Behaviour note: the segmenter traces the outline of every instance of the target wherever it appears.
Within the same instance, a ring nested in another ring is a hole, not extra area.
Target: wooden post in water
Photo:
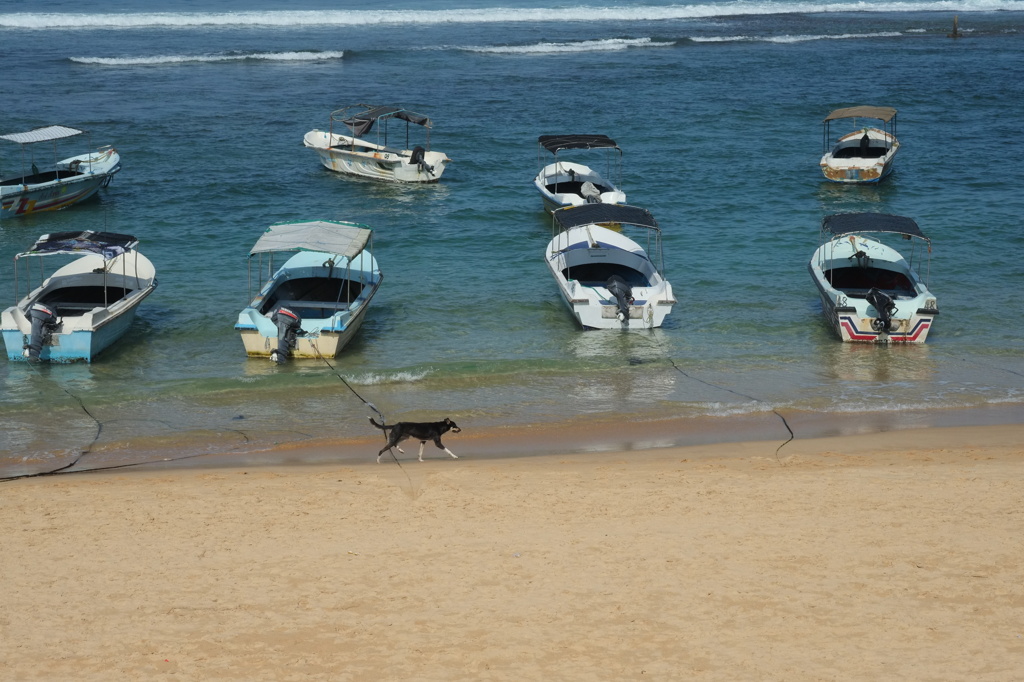
[[[962,33],[959,31],[958,24],[958,16],[955,14],[953,22],[953,29],[951,33],[947,34],[947,37],[952,38],[957,38],[962,37]]]

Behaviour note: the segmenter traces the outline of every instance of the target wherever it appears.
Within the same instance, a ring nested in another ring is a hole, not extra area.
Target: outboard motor
[[[270,352],[271,361],[280,364],[284,363],[289,357],[296,344],[296,336],[301,330],[301,318],[289,309],[281,307],[272,314],[271,321],[278,327],[278,348]]]
[[[617,317],[620,322],[627,322],[629,318],[630,306],[634,301],[631,288],[627,282],[619,275],[613,275],[606,281],[606,289],[615,297],[617,304]]]
[[[872,321],[872,327],[877,332],[889,332],[892,328],[892,324],[891,319],[897,308],[891,296],[876,288],[871,288],[866,295],[867,302],[873,306],[877,312],[877,318]]]
[[[38,362],[42,347],[49,344],[53,333],[58,325],[56,314],[49,308],[36,302],[29,310],[28,314],[31,324],[30,342],[24,346],[24,356],[31,362]]]
[[[587,203],[601,203],[601,192],[592,182],[588,181],[581,185],[580,193],[583,196]]]
[[[410,158],[410,164],[417,164],[420,170],[432,174],[434,170],[434,167],[425,163],[425,151],[424,147],[418,145],[413,148]]]

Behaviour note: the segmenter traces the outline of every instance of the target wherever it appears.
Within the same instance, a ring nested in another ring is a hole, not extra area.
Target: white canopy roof
[[[339,221],[313,221],[309,222],[282,223],[269,226],[251,250],[250,256],[259,253],[278,251],[311,251],[338,254],[350,259],[359,254],[366,246],[372,233],[370,229],[363,225]]]
[[[85,131],[69,127],[57,125],[53,125],[38,128],[25,132],[0,135],[0,139],[4,139],[17,143],[23,144],[55,140],[82,134]]]

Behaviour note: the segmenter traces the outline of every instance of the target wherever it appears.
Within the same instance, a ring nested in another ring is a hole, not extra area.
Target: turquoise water
[[[468,430],[573,419],[713,419],[764,413],[823,416],[853,430],[866,414],[923,414],[941,424],[951,410],[978,409],[1024,418],[1021,195],[1018,174],[1024,163],[1019,113],[1024,100],[1024,3],[647,3],[641,7],[518,2],[371,3],[304,2],[282,12],[272,3],[171,3],[157,15],[137,0],[94,3],[87,14],[70,2],[50,3],[45,14],[0,2],[0,56],[5,94],[0,133],[56,123],[87,128],[93,145],[114,144],[124,169],[98,198],[69,210],[0,222],[0,296],[14,303],[12,257],[45,232],[85,228],[133,233],[157,268],[160,286],[142,307],[130,334],[91,365],[40,367],[0,360],[0,469],[44,471],[100,446],[79,467],[142,456],[137,438],[166,444],[196,438],[225,451],[314,438],[373,437],[362,397],[394,421],[452,417]],[[553,133],[604,133],[623,148],[623,184],[630,202],[653,211],[665,233],[666,272],[679,300],[665,328],[648,333],[580,332],[565,310],[541,259],[551,228],[531,181],[542,161],[536,137]],[[371,225],[384,282],[355,341],[331,367],[309,360],[280,367],[247,358],[232,325],[249,298],[245,257],[261,230],[273,222],[337,218]],[[880,211],[913,217],[934,241],[929,283],[941,311],[926,346],[906,349],[841,345],[827,328],[807,268],[823,215],[845,211]],[[420,187],[379,184],[330,173],[301,142],[304,132],[327,126],[329,111],[356,102],[401,104],[432,117],[431,144],[454,159],[438,185]],[[875,187],[831,186],[820,177],[821,121],[831,109],[858,103],[896,107],[901,148],[892,177]],[[4,142],[0,170],[19,170],[20,150]],[[955,14],[965,38],[948,39]],[[82,152],[72,139],[61,151]]]

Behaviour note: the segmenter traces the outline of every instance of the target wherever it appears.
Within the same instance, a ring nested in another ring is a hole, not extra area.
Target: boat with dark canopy
[[[808,267],[821,299],[823,313],[838,336],[846,342],[893,343],[924,343],[938,312],[935,296],[928,288],[926,281],[929,276],[931,243],[912,218],[878,213],[845,213],[826,216],[821,223],[821,244],[811,257]],[[910,242],[909,258],[884,243],[885,239]]]
[[[450,160],[445,153],[430,150],[430,131],[434,125],[429,117],[395,106],[374,106],[358,104],[331,112],[328,130],[314,129],[304,136],[303,145],[317,152],[322,164],[329,170],[381,180],[426,183],[438,181]],[[403,121],[405,136],[400,148],[389,141],[389,121]],[[412,145],[410,135],[412,124],[426,131],[426,138],[423,145]],[[376,143],[364,138],[376,128]]]
[[[621,180],[621,161],[622,151],[614,140],[605,135],[570,134],[566,135],[541,135],[538,139],[538,160],[541,167],[534,180],[535,187],[541,196],[545,209],[550,212],[565,207],[589,203],[626,204],[626,194],[617,187]],[[574,150],[604,150],[606,170],[604,174],[587,165],[558,159],[559,152]],[[553,154],[554,162],[543,164],[544,152]]]
[[[66,361],[83,360],[89,362],[128,331],[138,306],[157,286],[155,268],[147,258],[137,251],[138,241],[134,236],[107,232],[82,231],[53,233],[41,236],[29,250],[15,256],[15,282],[16,298],[22,285],[20,262],[28,257],[39,261],[38,267],[25,267],[25,287],[30,289],[33,273],[43,273],[43,258],[69,256],[70,260],[0,315],[0,324],[9,360],[26,359],[33,361]]]
[[[584,204],[553,211],[553,236],[545,250],[545,262],[556,282],[562,299],[578,323],[585,329],[646,329],[660,327],[676,302],[671,285],[663,276],[664,265],[660,227],[652,214],[644,208],[615,204]],[[603,224],[617,224],[619,229],[607,229]],[[646,248],[626,234],[646,243]]]

